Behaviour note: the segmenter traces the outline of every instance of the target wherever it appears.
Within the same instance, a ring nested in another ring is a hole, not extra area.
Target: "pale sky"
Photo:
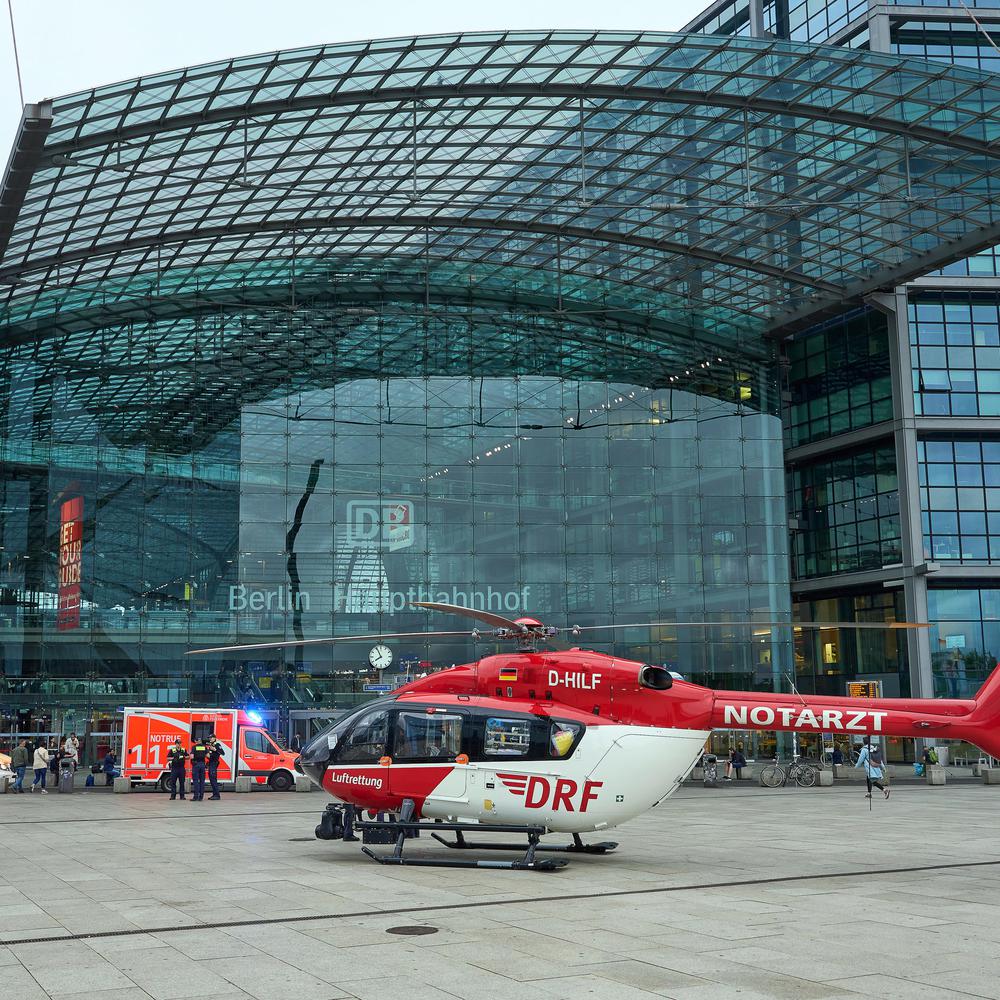
[[[506,0],[483,3],[470,0],[158,0],[12,0],[26,103],[138,76],[246,54],[340,41],[460,31],[564,28],[568,29],[677,30],[708,5],[709,0],[631,0],[625,3],[608,0]],[[6,0],[0,0],[0,171],[6,161],[21,114]]]

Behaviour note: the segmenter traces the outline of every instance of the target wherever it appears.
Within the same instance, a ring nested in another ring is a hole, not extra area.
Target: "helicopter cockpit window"
[[[361,718],[338,746],[335,757],[337,763],[377,763],[381,757],[385,755],[389,728],[389,712],[385,709],[378,709]]]
[[[397,760],[453,760],[461,751],[463,716],[455,714],[416,712],[399,712],[396,722],[393,756]]]
[[[486,721],[484,733],[484,754],[488,757],[527,757],[531,749],[531,721],[526,719],[516,719],[496,717],[488,717]]]
[[[565,722],[552,722],[549,739],[549,752],[551,757],[558,758],[564,758],[570,755],[576,744],[583,730],[583,726],[577,723]]]

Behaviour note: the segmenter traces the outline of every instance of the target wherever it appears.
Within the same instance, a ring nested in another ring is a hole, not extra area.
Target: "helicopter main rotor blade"
[[[748,620],[706,621],[653,622],[560,628],[561,632],[576,632],[630,628],[677,627],[732,627],[810,629],[838,628],[860,630],[894,630],[930,628],[932,623],[916,622],[870,623],[848,622],[757,622]]]
[[[198,654],[220,652],[234,652],[265,649],[274,649],[305,645],[318,645],[357,641],[366,641],[377,642],[384,639],[456,636],[471,637],[474,633],[470,631],[432,631],[424,632],[389,633],[326,637],[312,639],[269,642],[204,648],[187,651],[184,655],[189,656]]]
[[[510,619],[489,612],[452,604],[432,602],[410,602],[411,606],[424,608],[458,615],[475,619],[498,628],[506,629],[516,634],[529,632],[526,627]]]

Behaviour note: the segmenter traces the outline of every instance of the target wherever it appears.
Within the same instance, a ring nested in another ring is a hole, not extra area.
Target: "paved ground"
[[[879,997],[921,1000],[1000,996],[1000,788],[968,785],[939,788],[900,786],[889,802],[875,801],[871,813],[859,789],[683,789],[668,804],[615,832],[622,845],[614,856],[576,858],[564,872],[548,874],[379,867],[361,857],[356,846],[315,841],[311,832],[325,799],[320,793],[229,795],[217,803],[170,802],[159,794],[0,797],[0,942],[0,962],[0,996],[13,1000],[64,997],[116,1000],[255,997],[264,1000],[491,998],[601,1000]],[[434,927],[437,932],[414,938],[386,933],[401,924]]]

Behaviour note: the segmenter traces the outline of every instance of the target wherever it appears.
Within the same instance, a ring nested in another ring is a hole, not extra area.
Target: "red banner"
[[[59,568],[57,630],[61,631],[79,628],[80,622],[83,517],[83,497],[76,497],[61,504],[61,516],[59,550]]]

